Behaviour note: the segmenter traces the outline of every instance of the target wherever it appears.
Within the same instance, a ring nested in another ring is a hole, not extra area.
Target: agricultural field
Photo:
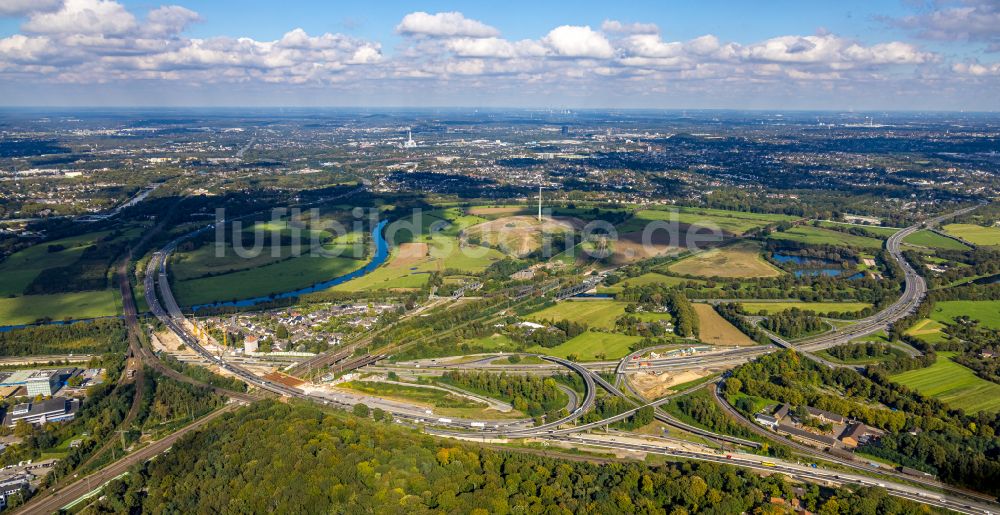
[[[965,300],[956,300],[954,301],[944,301],[936,302],[933,311],[930,316],[933,320],[948,324],[953,323],[955,318],[965,315],[971,319],[980,321],[983,327],[1000,330],[1000,300],[969,301]]]
[[[917,322],[904,333],[930,344],[939,343],[947,341],[947,336],[942,330],[945,324],[929,318],[925,318]]]
[[[0,263],[0,296],[5,297],[22,295],[27,287],[46,269],[68,266],[75,263],[83,256],[85,251],[109,235],[112,231],[99,231],[42,243],[26,248],[11,255]],[[111,241],[120,242],[137,236],[141,229],[131,225],[131,228],[126,227],[119,236]]]
[[[909,371],[889,377],[893,381],[916,390],[925,395],[936,398],[954,408],[959,408],[971,413],[982,411],[995,411],[1000,409],[1000,385],[980,378],[971,370],[949,359],[956,353],[948,352],[939,352],[935,364],[930,367]]]
[[[835,231],[819,227],[805,226],[798,226],[787,230],[770,234],[768,238],[794,241],[809,244],[824,244],[841,246],[845,245],[862,248],[873,249],[880,249],[883,244],[882,240]]]
[[[620,233],[617,239],[611,242],[609,248],[611,252],[608,261],[614,264],[627,264],[655,257],[678,254],[683,250],[681,246],[685,243],[684,235],[686,231],[681,233],[679,241],[671,241],[672,237],[664,231],[656,231],[644,242],[642,232]]]
[[[859,225],[847,223],[822,221],[824,222],[820,222],[820,227],[831,228],[846,228],[857,227],[884,238],[888,238],[900,230],[900,228],[865,225]]]
[[[699,340],[708,344],[724,346],[742,346],[757,345],[757,343],[719,315],[711,305],[700,303],[691,304],[699,317]]]
[[[703,281],[679,277],[669,276],[654,272],[649,272],[642,275],[625,279],[620,282],[610,286],[598,288],[598,293],[616,293],[621,291],[627,286],[633,287],[654,284],[658,284],[668,286],[674,286],[692,281],[698,283],[702,283]]]
[[[105,236],[109,232],[98,232],[85,234],[69,238],[43,243],[29,247],[11,255],[0,264],[0,296],[21,295],[25,289],[43,269],[68,265],[76,261],[87,247],[101,237]],[[54,249],[57,245],[65,248],[53,252],[49,251],[50,246]]]
[[[1000,227],[995,226],[987,227],[971,224],[949,224],[942,227],[948,233],[976,245],[987,246],[1000,246]]]
[[[781,271],[763,259],[760,253],[760,246],[752,242],[745,241],[722,247],[708,250],[683,259],[669,266],[668,271],[678,274],[705,277],[743,278],[754,277],[775,277],[781,275]]]
[[[46,317],[55,320],[83,319],[117,315],[121,312],[117,289],[99,290],[56,294],[9,297],[0,297],[0,326],[11,325],[29,324]]]
[[[366,275],[333,287],[333,291],[360,291],[384,289],[417,289],[423,287],[428,282],[431,272],[451,270],[471,274],[482,272],[492,264],[504,257],[500,251],[487,247],[472,245],[462,245],[456,237],[440,233],[423,237],[424,241],[404,243],[392,249],[386,264]]]
[[[957,240],[944,236],[929,230],[920,230],[904,238],[903,242],[915,246],[946,250],[966,250],[970,247]]]
[[[64,320],[111,316],[120,313],[117,291],[108,284],[103,288],[86,289],[82,286],[76,291],[45,291],[24,295],[25,290],[39,279],[53,276],[41,276],[46,270],[53,269],[66,273],[64,267],[80,267],[70,273],[77,274],[71,280],[84,274],[100,283],[111,265],[111,255],[81,261],[87,251],[112,232],[99,231],[42,243],[27,248],[13,254],[0,263],[0,326],[32,323],[41,319]],[[112,241],[116,244],[138,236],[140,230],[135,225],[122,231],[121,235]]]
[[[264,296],[299,289],[343,275],[362,267],[366,261],[344,257],[331,258],[311,256],[301,256],[272,264],[227,274],[196,279],[174,281],[173,290],[179,304],[183,306]]]
[[[526,318],[533,321],[552,320],[556,321],[563,320],[587,324],[588,326],[603,329],[613,329],[617,318],[624,314],[627,303],[608,300],[583,300],[577,301],[567,300],[528,315]]]
[[[642,340],[643,337],[593,331],[587,331],[557,346],[550,348],[535,346],[528,348],[526,352],[566,358],[574,354],[579,361],[613,360],[622,358],[631,352],[631,347]]]
[[[171,256],[171,270],[175,279],[183,281],[211,275],[219,275],[266,266],[292,258],[292,246],[267,247],[256,255],[244,258],[239,256],[231,245],[227,244],[220,256],[216,256],[216,247],[212,243],[188,252],[177,252]],[[275,248],[278,252],[277,256],[271,255]],[[300,255],[308,252],[303,249]]]
[[[491,220],[499,218],[522,215],[531,215],[533,212],[530,206],[520,205],[513,205],[509,206],[475,206],[467,209],[467,214]]]
[[[618,227],[619,233],[627,233],[641,231],[652,221],[676,222],[682,226],[698,226],[708,229],[717,228],[730,235],[740,236],[752,229],[758,228],[771,223],[795,219],[794,217],[783,215],[750,213],[712,209],[690,208],[681,208],[674,210],[641,210],[635,213],[633,217]]]
[[[761,311],[765,311],[770,314],[793,308],[797,308],[801,310],[810,310],[815,312],[820,315],[832,312],[856,312],[872,306],[870,303],[858,302],[743,302],[742,304],[745,310],[749,313],[757,314]]]

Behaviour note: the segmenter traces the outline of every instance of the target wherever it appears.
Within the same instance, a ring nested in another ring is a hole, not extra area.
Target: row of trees
[[[683,337],[697,337],[699,333],[699,319],[691,303],[685,295],[678,291],[672,291],[665,298],[665,305],[675,321],[675,326],[674,331],[676,335]]]

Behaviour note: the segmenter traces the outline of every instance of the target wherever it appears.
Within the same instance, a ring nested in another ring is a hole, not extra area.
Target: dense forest
[[[926,511],[915,503],[890,497],[881,489],[831,490],[809,484],[799,493],[782,475],[763,476],[729,466],[691,462],[650,465],[637,462],[590,463],[473,447],[458,442],[436,439],[384,422],[356,419],[345,414],[325,412],[314,406],[264,401],[212,422],[206,429],[187,436],[175,444],[170,453],[136,467],[130,475],[112,481],[89,511],[96,513],[421,513],[438,512],[484,514],[529,513],[769,513],[779,508],[771,504],[772,499],[799,499],[807,509],[825,514],[893,514]]]
[[[127,345],[125,324],[120,320],[111,318],[84,322],[78,322],[61,325],[34,326],[7,332],[0,332],[0,355],[9,356],[21,356],[55,354],[102,354],[108,352],[123,352]]]

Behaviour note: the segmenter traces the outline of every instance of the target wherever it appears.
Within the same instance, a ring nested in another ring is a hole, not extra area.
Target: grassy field
[[[421,234],[415,235],[402,229],[396,241],[407,241],[407,245],[393,247],[387,263],[373,272],[357,279],[333,287],[333,291],[366,291],[382,289],[413,289],[423,287],[428,281],[431,272],[450,270],[455,270],[470,274],[478,273],[504,257],[503,253],[492,248],[475,245],[461,245],[459,235],[465,228],[486,221],[481,217],[464,214],[458,207],[424,212],[421,217]],[[391,235],[386,235],[392,241]]]
[[[935,365],[922,369],[913,370],[891,376],[891,380],[916,390],[925,395],[936,398],[955,408],[959,408],[973,414],[984,410],[993,411],[1000,409],[1000,385],[981,379],[971,370],[954,362],[950,359],[955,353],[939,352]]]
[[[831,312],[854,312],[873,306],[869,303],[859,302],[745,302],[741,304],[747,312],[755,314],[761,311],[766,311],[769,313],[774,313],[786,310],[792,308],[797,308],[801,310],[810,310],[822,315]]]
[[[989,246],[1000,246],[1000,227],[993,226],[987,227],[971,224],[949,224],[942,227],[947,233],[963,239],[976,245]]]
[[[512,351],[517,349],[517,344],[504,334],[495,334],[494,335],[478,338],[466,341],[470,348],[484,351]]]
[[[174,293],[180,305],[189,305],[248,298],[279,293],[309,286],[350,272],[364,265],[365,261],[347,258],[330,258],[302,256],[269,265],[223,275],[183,281],[175,281],[174,286]]]
[[[547,348],[536,346],[529,348],[526,352],[535,353],[565,358],[571,355],[575,355],[579,361],[588,361],[620,359],[629,353],[631,346],[642,340],[643,337],[591,331],[587,331],[555,347]]]
[[[906,331],[905,334],[916,338],[931,344],[947,341],[947,337],[941,330],[945,327],[941,322],[928,318],[926,318],[919,321]]]
[[[957,240],[941,235],[929,230],[920,230],[904,238],[903,242],[908,244],[936,249],[951,250],[967,250],[969,247]]]
[[[614,328],[615,320],[625,313],[627,303],[608,300],[586,300],[584,301],[563,301],[544,309],[530,314],[527,318],[534,321],[547,320],[567,320],[575,322],[585,323],[591,327],[606,329]]]
[[[407,289],[424,287],[433,271],[457,270],[469,274],[479,273],[503,257],[503,253],[491,248],[472,245],[461,247],[457,237],[440,233],[422,238],[418,244],[426,244],[427,252],[414,255],[409,252],[402,252],[399,247],[393,248],[386,264],[371,273],[348,282],[332,287],[336,291],[364,291],[382,289]],[[412,244],[404,245],[407,249],[412,248]]]
[[[851,339],[851,343],[862,343],[867,342],[886,343],[890,343],[887,333],[883,330],[879,330],[871,334],[859,337],[852,340]]]
[[[506,413],[488,409],[486,404],[438,389],[369,381],[350,381],[337,386],[366,394],[407,403],[411,403],[429,408],[434,408],[435,415],[441,415],[468,418],[519,418],[525,416],[516,410]]]
[[[1000,329],[1000,300],[986,301],[975,301],[958,300],[954,301],[943,301],[935,303],[931,318],[941,323],[952,323],[956,317],[965,316],[975,320],[979,320],[983,327],[995,329]]]
[[[751,277],[778,277],[782,272],[763,259],[760,254],[760,247],[756,243],[748,242],[739,242],[728,246],[708,250],[683,259],[669,266],[668,270],[675,273],[694,276],[707,277],[744,278]]]
[[[847,245],[861,248],[880,249],[883,244],[882,240],[849,234],[822,228],[809,226],[798,226],[785,231],[772,233],[769,237],[773,239],[789,240],[809,244]]]
[[[888,238],[900,230],[899,228],[851,224],[847,223],[831,222],[827,222],[820,222],[820,227],[831,228],[848,228],[857,227],[884,238]]]
[[[710,304],[694,303],[693,307],[699,318],[699,340],[712,345],[735,346],[742,346],[757,345],[757,343],[719,315]]]
[[[688,208],[680,208],[674,211],[664,210],[641,210],[635,213],[633,217],[618,227],[618,232],[623,233],[641,231],[651,222],[656,221],[677,222],[678,224],[693,225],[709,228],[716,227],[732,235],[741,235],[751,229],[758,228],[773,222],[795,219],[794,217],[782,215],[750,213],[712,209]]]
[[[69,265],[79,259],[85,249],[90,246],[98,239],[107,235],[109,231],[84,234],[34,245],[13,254],[0,263],[0,296],[21,295],[25,289],[41,271],[50,268]],[[49,252],[49,246],[58,245],[66,248],[53,252]]]
[[[115,315],[120,313],[117,290],[108,289],[104,290],[45,295],[34,295],[9,298],[0,298],[0,325],[15,325],[32,323],[41,318],[47,317],[56,320],[81,319]]]
[[[214,245],[208,244],[189,252],[177,253],[171,257],[171,269],[176,280],[188,280],[211,274],[224,274],[266,266],[287,259],[291,254],[291,246],[278,247],[279,253],[277,257],[273,257],[270,246],[255,256],[245,258],[238,256],[232,246],[227,244],[220,257],[216,257],[216,249]]]
[[[668,286],[673,286],[691,281],[701,283],[701,281],[678,277],[669,276],[654,272],[649,272],[642,275],[627,279],[608,287],[602,287],[598,289],[598,293],[615,293],[619,292],[627,286],[633,287],[654,284],[660,284]]]

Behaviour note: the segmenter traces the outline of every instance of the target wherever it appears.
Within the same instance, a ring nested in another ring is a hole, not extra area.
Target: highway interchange
[[[893,495],[963,513],[988,513],[1000,511],[1000,506],[933,481],[923,486],[913,486],[913,478],[905,477],[908,483],[818,468],[790,461],[733,452],[719,454],[719,450],[704,446],[699,450],[667,440],[632,441],[585,433],[627,418],[643,407],[652,407],[658,420],[668,425],[703,437],[727,448],[736,445],[759,448],[759,442],[713,433],[680,422],[658,408],[671,401],[669,397],[643,404],[619,389],[627,372],[638,369],[636,352],[617,363],[601,364],[615,373],[615,384],[610,383],[594,370],[568,360],[546,356],[538,357],[578,374],[584,382],[584,397],[566,417],[534,427],[508,422],[492,423],[487,427],[467,420],[431,419],[411,409],[393,409],[391,404],[378,406],[388,411],[401,423],[422,427],[426,432],[440,436],[473,440],[486,439],[532,438],[554,442],[666,455],[678,458],[725,463],[767,472],[781,472],[793,478],[831,484],[857,484],[883,487]],[[208,226],[176,239],[152,255],[147,266],[143,284],[146,301],[153,315],[195,352],[254,387],[278,395],[348,408],[352,405],[333,396],[312,393],[268,380],[237,364],[211,354],[192,331],[191,325],[174,299],[167,274],[167,258],[180,242],[212,227]],[[900,243],[907,235],[952,216],[973,210],[975,206],[903,229],[888,239],[886,248],[905,273],[905,288],[900,298],[885,310],[842,329],[794,343],[776,339],[775,345],[793,348],[819,361],[812,352],[845,343],[880,330],[915,310],[926,293],[926,285],[923,279],[902,256]],[[713,353],[705,356],[681,356],[642,361],[642,368],[676,368],[691,365],[735,366],[777,348],[758,347]],[[598,387],[632,402],[635,408],[604,420],[579,425],[570,425],[593,407]],[[62,490],[59,502],[65,503],[88,492],[77,482],[72,491]],[[241,401],[252,401],[258,397],[253,394],[219,391]],[[159,360],[144,348],[139,355],[143,362],[154,363]],[[830,456],[808,448],[809,454],[833,462]],[[704,383],[691,389],[710,387],[714,393],[715,383]],[[843,462],[852,468],[865,469],[861,464]],[[142,456],[157,449],[149,445]],[[44,507],[60,507],[57,502]],[[28,513],[46,513],[33,509]],[[902,478],[892,472],[889,477]]]

